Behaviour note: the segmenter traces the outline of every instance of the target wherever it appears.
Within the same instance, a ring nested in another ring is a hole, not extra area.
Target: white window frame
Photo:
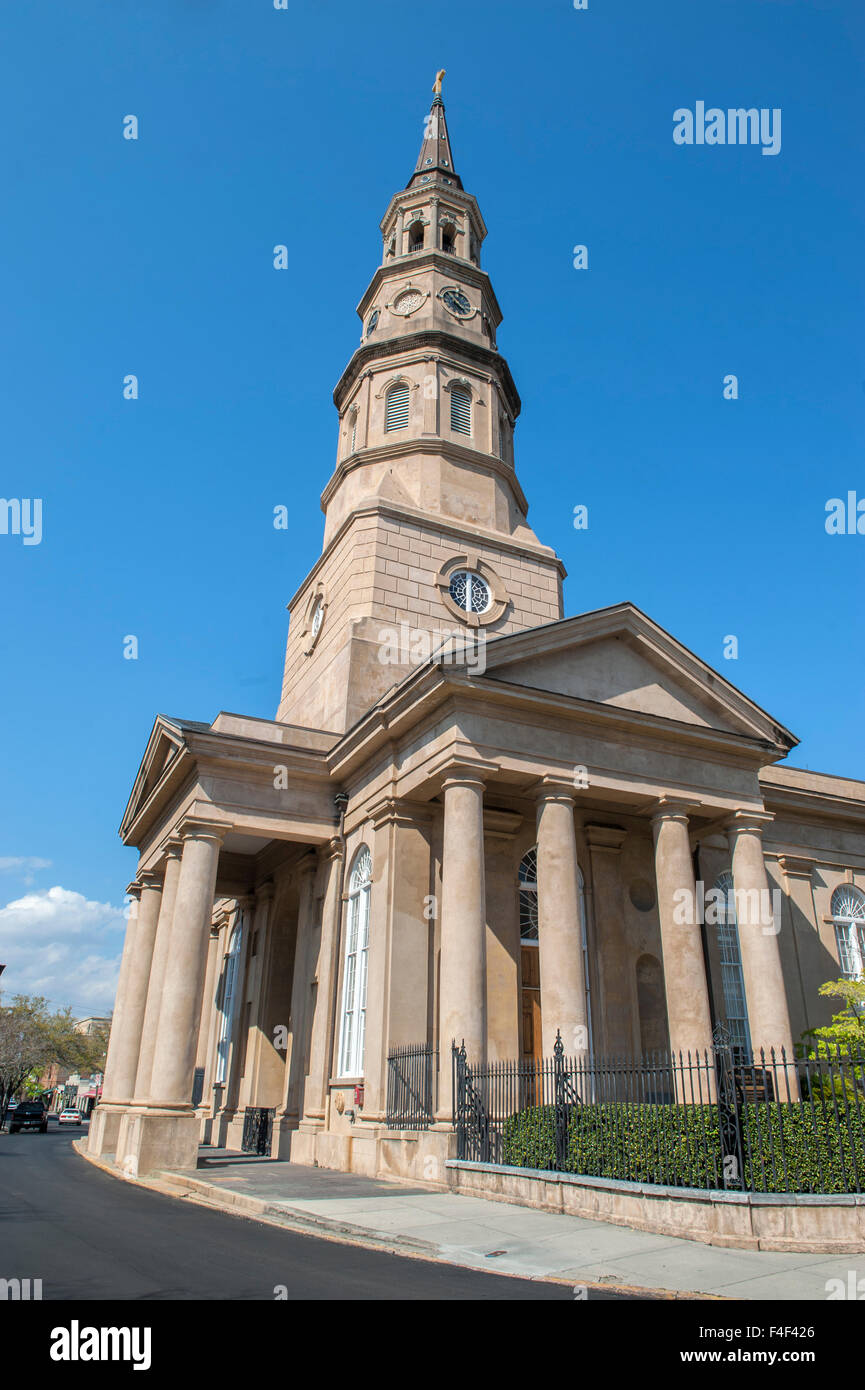
[[[831,913],[835,931],[840,970],[845,978],[851,980],[862,979],[865,974],[865,892],[853,884],[841,884],[833,891],[831,901]],[[859,910],[849,911],[840,911],[840,901],[846,896]]]
[[[343,960],[342,1009],[337,1073],[339,1077],[362,1078],[363,1072],[371,884],[372,869],[370,850],[363,844],[356,853],[349,882],[349,891],[346,915]]]
[[[222,1085],[226,1083],[233,1030],[235,1007],[238,989],[238,979],[243,933],[243,915],[240,911],[230,936],[224,966],[221,1015],[214,1072],[214,1085]]]

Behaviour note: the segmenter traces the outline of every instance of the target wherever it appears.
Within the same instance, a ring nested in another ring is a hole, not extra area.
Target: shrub
[[[570,1107],[566,1151],[562,1171],[621,1180],[697,1188],[717,1188],[723,1186],[723,1155],[717,1105],[643,1104],[622,1102]],[[750,1190],[770,1192],[843,1192],[865,1187],[865,1133],[862,1107],[853,1098],[816,1092],[801,1102],[776,1105],[753,1102],[739,1106],[739,1118],[745,1166],[743,1187]],[[504,1121],[502,1160],[505,1164],[548,1171],[557,1169],[554,1106],[526,1108]]]

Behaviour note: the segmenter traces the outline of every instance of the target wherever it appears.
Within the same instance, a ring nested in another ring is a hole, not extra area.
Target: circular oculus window
[[[394,313],[406,316],[418,309],[424,301],[425,295],[417,289],[410,289],[399,294],[391,306]]]
[[[448,591],[451,598],[458,608],[468,613],[481,614],[485,613],[490,609],[492,602],[492,592],[486,580],[474,571],[457,570],[450,577]]]

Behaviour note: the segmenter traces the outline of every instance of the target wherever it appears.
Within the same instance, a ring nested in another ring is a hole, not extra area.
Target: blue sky
[[[355,307],[379,260],[379,218],[414,166],[436,67],[446,67],[445,95],[456,166],[490,226],[484,258],[506,318],[498,335],[523,399],[515,456],[536,533],[566,561],[569,615],[629,598],[800,736],[792,763],[865,779],[861,620],[865,537],[825,534],[826,500],[864,489],[862,106],[865,18],[859,0],[593,1],[581,12],[568,0],[469,0],[457,8],[338,0],[275,11],[272,0],[114,0],[50,7],[27,0],[0,15],[3,217],[0,223],[0,272],[6,330],[0,385],[3,496],[44,499],[41,544],[1,534],[3,791],[0,813],[0,952],[6,989],[38,990],[84,1014],[109,1007],[122,936],[123,892],[137,861],[115,833],[156,712],[210,720],[221,708],[272,717],[277,707],[289,598],[321,549],[320,493],[332,470],[337,431],[331,391],[359,338]],[[706,106],[782,108],[782,151],[673,144],[673,110]],[[287,244],[296,270],[273,270],[274,244]],[[273,530],[273,507],[290,506],[290,530]],[[589,270],[573,269],[573,245],[589,246]],[[589,530],[573,530],[575,504],[589,506]],[[127,372],[141,381],[138,401],[121,396]],[[139,117],[139,140],[121,138],[125,115]],[[739,400],[723,400],[725,374],[738,376]],[[123,660],[125,635],[139,637],[139,660]],[[723,660],[726,635],[739,637],[738,660]]]

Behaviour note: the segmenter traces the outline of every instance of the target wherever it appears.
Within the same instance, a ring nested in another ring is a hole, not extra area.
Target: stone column
[[[770,813],[739,811],[728,824],[728,839],[731,848],[737,922],[752,1048],[758,1060],[762,1048],[768,1058],[772,1048],[778,1053],[783,1046],[789,1060],[794,1056],[793,1043],[778,941],[780,916],[776,922],[764,863],[761,837],[763,826],[772,820]]]
[[[136,889],[140,898],[133,930],[127,933],[110,1035],[102,1099],[96,1111],[88,1140],[88,1150],[93,1154],[116,1153],[122,1115],[133,1099],[153,949],[161,901],[162,884],[158,874],[145,872],[131,889]]]
[[[335,996],[338,989],[338,959],[344,898],[342,881],[344,848],[339,838],[333,838],[323,851],[326,861],[326,881],[319,946],[317,958],[309,960],[308,988],[309,992],[308,1007],[313,1009],[309,1048],[309,1066],[303,1088],[304,1129],[320,1129],[324,1120],[334,1047]]]
[[[544,778],[538,799],[537,822],[537,866],[538,922],[542,1038],[543,1056],[552,1058],[557,1034],[560,1030],[566,1056],[588,1052],[588,1021],[579,900],[579,882],[574,819],[574,795],[572,787],[553,778]]]
[[[151,965],[134,1089],[135,1103],[143,1103],[149,1094],[153,1058],[162,1000],[164,980],[169,958],[170,938],[179,875],[182,846],[180,840],[172,840],[167,843],[162,894]]]
[[[655,844],[655,866],[670,1044],[672,1053],[704,1052],[712,1047],[712,1024],[696,896],[696,885],[689,839],[688,807],[672,799],[661,798],[652,819]]]
[[[437,1122],[451,1124],[453,1114],[451,1043],[465,1044],[468,1062],[483,1065],[486,1059],[486,1001],[484,836],[483,817],[484,778],[470,766],[451,770],[443,783],[444,814],[442,868],[439,1059],[440,1077]]]
[[[199,1123],[190,1102],[220,846],[227,826],[191,818],[180,826],[183,849],[168,950],[169,968],[165,971],[150,1083],[150,1093],[142,1110],[131,1116],[122,1165],[134,1175],[162,1168],[196,1168]]]
[[[283,1106],[277,1122],[284,1132],[296,1128],[299,1121],[308,1059],[307,1041],[310,1031],[311,981],[319,951],[322,924],[314,920],[315,887],[320,858],[312,852],[297,867],[298,893],[296,932],[288,1029],[289,1034],[285,1057]]]

